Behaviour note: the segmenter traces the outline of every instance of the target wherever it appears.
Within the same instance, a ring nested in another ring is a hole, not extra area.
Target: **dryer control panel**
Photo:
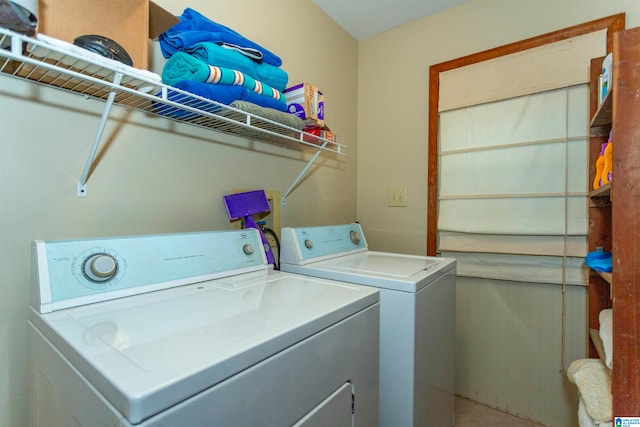
[[[70,307],[188,284],[253,271],[269,269],[258,231],[253,229],[242,230],[118,237],[94,239],[56,241],[34,241],[32,245],[32,306],[42,313]]]
[[[316,261],[367,250],[367,245],[360,223],[297,228],[286,227],[281,230],[281,263],[294,264],[303,264],[312,260]]]

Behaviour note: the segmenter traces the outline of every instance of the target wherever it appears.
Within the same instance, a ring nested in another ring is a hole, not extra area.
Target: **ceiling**
[[[465,0],[312,0],[317,5],[353,37],[357,40],[362,40],[426,16],[431,15],[464,2]]]

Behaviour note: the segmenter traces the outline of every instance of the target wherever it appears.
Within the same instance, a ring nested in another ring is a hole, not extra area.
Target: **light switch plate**
[[[407,196],[408,192],[407,187],[387,187],[387,203],[389,207],[407,207]]]

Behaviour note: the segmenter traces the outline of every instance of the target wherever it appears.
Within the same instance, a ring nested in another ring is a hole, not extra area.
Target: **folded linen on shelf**
[[[605,363],[608,368],[612,369],[613,344],[612,335],[612,309],[603,309],[599,314],[599,334],[603,345],[605,356]]]
[[[243,100],[263,107],[272,108],[281,111],[286,111],[286,105],[282,100],[278,100],[273,98],[258,94],[242,86],[219,84],[204,83],[188,80],[183,80],[173,84],[174,87],[226,105],[230,104],[234,101]]]
[[[158,102],[153,102],[153,111],[158,114],[183,120],[197,119],[201,113],[189,111],[189,107],[204,112],[219,115],[226,111],[220,104],[228,105],[234,108],[258,115],[297,129],[298,125],[289,118],[289,114],[272,107],[279,107],[279,105],[271,105],[270,102],[278,102],[272,99],[256,94],[240,86],[233,86],[201,83],[186,80],[177,83],[175,87],[189,93],[188,94],[175,90],[167,90],[167,100],[185,107],[174,106]],[[205,101],[190,94],[201,97],[214,102]],[[155,95],[161,98],[161,91]]]
[[[588,253],[585,258],[585,262],[587,266],[596,271],[603,272],[612,272],[612,252],[605,252],[601,250],[596,250]]]
[[[229,106],[246,112],[284,125],[301,131],[304,127],[305,124],[303,120],[291,114],[269,108],[263,107],[244,101],[233,101]]]
[[[186,8],[181,16],[179,16],[180,22],[167,30],[159,36],[160,45],[164,57],[168,58],[176,52],[192,46],[197,43],[207,41],[217,43],[229,43],[240,47],[258,49],[262,54],[262,60],[267,63],[277,67],[282,66],[282,60],[276,55],[260,45],[246,38],[237,32],[225,26],[212,21],[198,12],[190,8]]]
[[[167,61],[163,69],[162,79],[165,83],[173,86],[178,82],[184,80],[189,80],[204,83],[242,86],[260,95],[278,100],[284,100],[282,94],[277,90],[239,71],[207,64],[199,60],[184,52],[177,52]]]
[[[208,42],[201,42],[185,49],[185,51],[200,60],[208,64],[238,70],[279,90],[282,91],[287,87],[288,81],[288,73],[283,69],[264,62],[258,63],[232,50],[226,49],[216,43]]]
[[[174,90],[168,90],[166,94],[166,99],[181,106],[175,106],[159,102],[152,102],[152,111],[158,114],[186,121],[186,120],[195,119],[201,116],[203,112],[214,114],[218,114],[223,108],[219,103],[208,100],[203,100],[194,96],[194,94],[187,94]],[[155,94],[159,99],[162,97],[162,91]],[[193,112],[188,110],[189,107],[198,110],[198,112]]]
[[[584,402],[584,408],[589,417],[597,424],[606,423],[612,421],[612,400],[611,393],[610,378],[603,362],[599,359],[579,359],[572,362],[567,369],[567,376],[569,380],[577,386],[581,400]]]
[[[596,424],[592,418],[589,415],[586,410],[585,404],[582,398],[579,398],[578,415],[578,419],[579,427],[613,427],[611,422],[600,423]]]

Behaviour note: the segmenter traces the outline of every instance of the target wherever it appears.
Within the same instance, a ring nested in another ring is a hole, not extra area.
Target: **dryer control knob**
[[[350,234],[351,241],[356,245],[358,245],[359,244],[361,240],[360,235],[357,231],[351,231]]]
[[[248,244],[245,244],[242,249],[243,249],[243,251],[246,255],[250,255],[254,253],[254,249],[252,245]]]
[[[313,246],[313,241],[309,239],[306,239],[304,243],[306,248],[311,249]]]
[[[92,280],[101,282],[106,281],[112,278],[116,275],[118,267],[117,262],[113,256],[101,253],[102,254],[95,254],[89,257],[85,262],[84,271],[88,278]]]

